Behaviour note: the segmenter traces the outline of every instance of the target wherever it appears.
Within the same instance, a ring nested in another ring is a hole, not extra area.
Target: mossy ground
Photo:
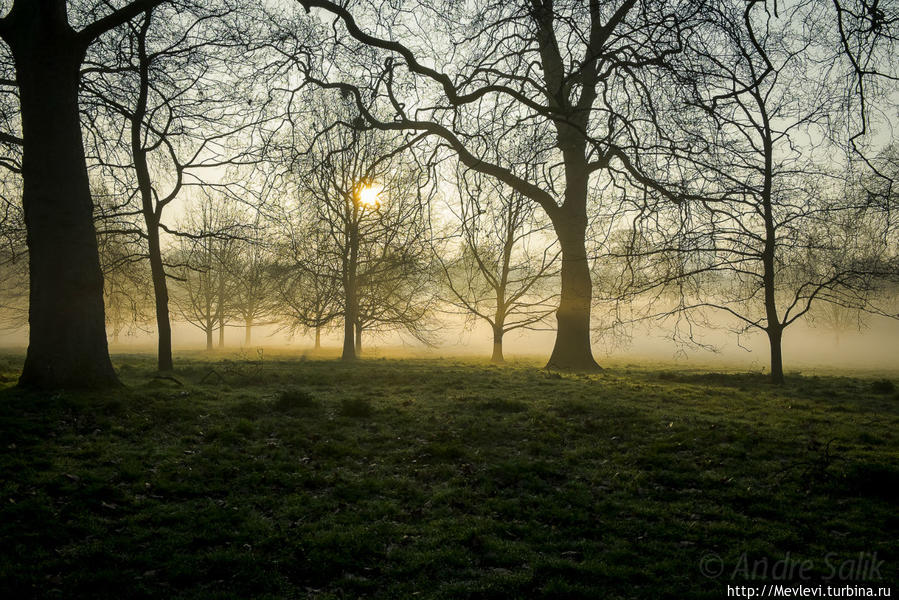
[[[364,360],[352,365],[286,356],[210,358],[198,353],[178,357],[175,379],[154,379],[152,356],[120,354],[113,359],[128,389],[106,394],[66,392],[43,396],[10,388],[0,393],[0,588],[1,597],[122,598],[723,598],[728,584],[748,583],[733,572],[741,560],[811,560],[813,577],[828,576],[830,565],[876,552],[883,586],[899,582],[899,397],[871,378],[791,376],[785,387],[770,386],[762,374],[719,374],[635,366],[615,366],[595,375],[549,373],[528,362],[499,367],[466,360]],[[4,385],[12,386],[22,357],[0,358]],[[712,552],[724,570],[718,578],[706,578],[699,567]]]

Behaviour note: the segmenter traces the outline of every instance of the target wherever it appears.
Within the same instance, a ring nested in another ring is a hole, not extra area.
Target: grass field
[[[785,388],[771,387],[761,374],[705,372],[618,365],[591,376],[545,372],[529,362],[500,367],[464,360],[365,360],[355,365],[285,356],[204,356],[198,353],[179,357],[174,380],[154,379],[151,356],[119,355],[113,359],[128,388],[114,393],[37,395],[8,388],[0,396],[0,597],[168,598],[726,598],[728,584],[747,584],[752,574],[777,579],[773,564],[809,561],[803,575],[815,582],[841,568],[834,583],[899,584],[899,396],[887,379],[791,376]],[[0,382],[13,386],[21,356],[0,357]],[[877,572],[852,567],[876,553]]]

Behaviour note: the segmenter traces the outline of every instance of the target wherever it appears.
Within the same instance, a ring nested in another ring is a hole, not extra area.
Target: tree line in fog
[[[320,341],[322,332],[341,332],[344,360],[356,359],[370,336],[395,332],[425,344],[434,344],[450,315],[485,325],[492,335],[494,360],[502,361],[504,334],[522,328],[554,328],[557,337],[547,367],[593,371],[592,342],[639,322],[665,323],[680,343],[703,347],[701,332],[711,327],[768,338],[772,381],[783,383],[782,341],[794,323],[810,319],[840,327],[867,314],[895,317],[899,265],[895,181],[899,161],[890,126],[896,115],[898,3],[868,0],[691,0],[400,2],[134,0],[108,3],[16,0],[0,4],[0,172],[2,176],[2,306],[7,324],[29,325],[29,347],[20,384],[48,388],[116,385],[106,341],[137,329],[156,332],[159,371],[172,371],[172,321],[185,321],[205,333],[208,349],[223,344],[226,327],[243,327],[245,346],[253,343],[254,327],[265,325]]]

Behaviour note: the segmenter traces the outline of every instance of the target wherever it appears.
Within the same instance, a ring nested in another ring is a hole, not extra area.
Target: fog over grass
[[[899,323],[892,319],[872,317],[865,328],[838,332],[820,327],[798,326],[784,342],[787,370],[809,372],[899,372]],[[628,340],[600,339],[594,345],[601,364],[645,361],[689,368],[700,366],[709,369],[748,369],[759,371],[767,370],[767,346],[763,335],[746,336],[740,340],[745,349],[737,346],[735,336],[729,332],[711,331],[702,340],[717,347],[718,352],[688,347],[673,342],[661,328],[637,327]],[[390,334],[367,339],[362,358],[466,356],[474,359],[489,358],[492,344],[489,329],[480,325],[468,330],[459,324],[456,328],[447,327],[433,348]],[[544,360],[553,346],[553,331],[510,332],[506,338],[506,360]],[[311,337],[298,335],[291,338],[270,325],[254,328],[251,351],[262,347],[265,351],[314,356]],[[118,343],[110,343],[110,353],[152,353],[156,350],[153,332],[138,332],[120,336]],[[174,327],[175,350],[198,350],[204,348],[205,336],[196,328],[177,322]],[[8,350],[23,349],[27,339],[25,333],[7,331],[0,333],[0,347]],[[244,333],[242,327],[234,326],[227,329],[225,353],[234,353],[243,349]],[[322,337],[323,351],[317,355],[338,358],[341,340],[338,332],[329,332]]]

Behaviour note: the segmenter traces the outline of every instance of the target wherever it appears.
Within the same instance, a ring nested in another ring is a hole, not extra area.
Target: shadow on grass
[[[771,385],[770,378],[767,374],[753,372],[743,373],[679,373],[668,371],[664,371],[657,374],[657,380],[668,382],[731,387],[746,389],[763,385]]]
[[[878,409],[868,381],[804,378],[775,389],[759,375],[689,376],[682,382],[727,389],[713,394],[652,371],[548,379],[536,368],[497,369],[458,362],[377,360],[347,366],[335,361],[266,361],[264,381],[198,382],[217,362],[187,361],[177,374],[184,387],[162,382],[142,386],[153,374],[152,360],[129,359],[128,390],[111,394],[36,395],[12,390],[0,393],[0,559],[0,591],[4,597],[179,598],[295,597],[450,598],[523,597],[718,598],[722,586],[701,576],[697,565],[706,552],[715,551],[731,564],[748,548],[776,560],[787,552],[851,557],[860,547],[898,554],[895,517],[897,441],[895,413]],[[838,403],[860,414],[850,420],[829,410]]]

